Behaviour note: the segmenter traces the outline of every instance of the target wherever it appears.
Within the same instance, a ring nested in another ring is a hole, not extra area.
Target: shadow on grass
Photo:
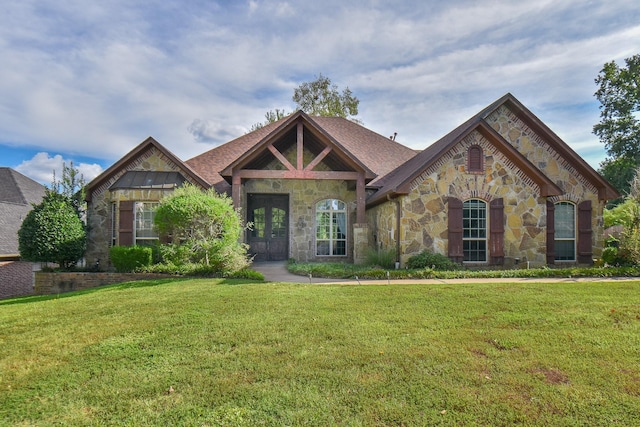
[[[81,296],[97,292],[152,287],[163,285],[180,281],[203,280],[210,280],[215,281],[220,285],[240,285],[261,283],[265,283],[264,281],[247,279],[231,279],[227,278],[182,276],[183,277],[168,278],[153,280],[142,280],[126,282],[115,284],[104,285],[88,289],[67,292],[47,295],[33,295],[0,300],[0,307],[18,304],[22,304]]]

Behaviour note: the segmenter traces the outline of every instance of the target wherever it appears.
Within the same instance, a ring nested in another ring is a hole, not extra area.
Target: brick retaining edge
[[[170,275],[163,274],[143,273],[123,273],[101,272],[35,272],[34,295],[48,295],[88,289],[110,284],[115,284],[119,283],[143,280],[150,280],[175,277]]]

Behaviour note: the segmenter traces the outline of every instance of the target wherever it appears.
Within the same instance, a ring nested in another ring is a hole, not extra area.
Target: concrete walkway
[[[640,281],[640,278],[634,277],[619,277],[601,278],[589,277],[567,278],[495,278],[465,279],[406,279],[384,280],[331,279],[300,276],[289,273],[283,260],[278,262],[254,262],[251,267],[264,275],[266,281],[273,282],[327,284],[361,285],[404,284],[451,284],[474,283],[568,283],[585,282]]]

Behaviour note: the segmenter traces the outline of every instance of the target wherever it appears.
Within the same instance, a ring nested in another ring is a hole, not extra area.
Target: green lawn
[[[640,425],[640,281],[560,284],[507,284],[352,286],[276,284],[197,279],[125,284],[57,297],[37,297],[0,301],[0,425],[320,425],[576,425]]]

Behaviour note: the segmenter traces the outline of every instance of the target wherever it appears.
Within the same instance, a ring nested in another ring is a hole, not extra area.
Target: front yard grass
[[[640,281],[548,284],[383,285],[357,286],[288,284],[255,284],[240,280],[179,279],[122,284],[52,297],[32,297],[0,301],[0,424],[5,425],[399,425],[640,425]]]

